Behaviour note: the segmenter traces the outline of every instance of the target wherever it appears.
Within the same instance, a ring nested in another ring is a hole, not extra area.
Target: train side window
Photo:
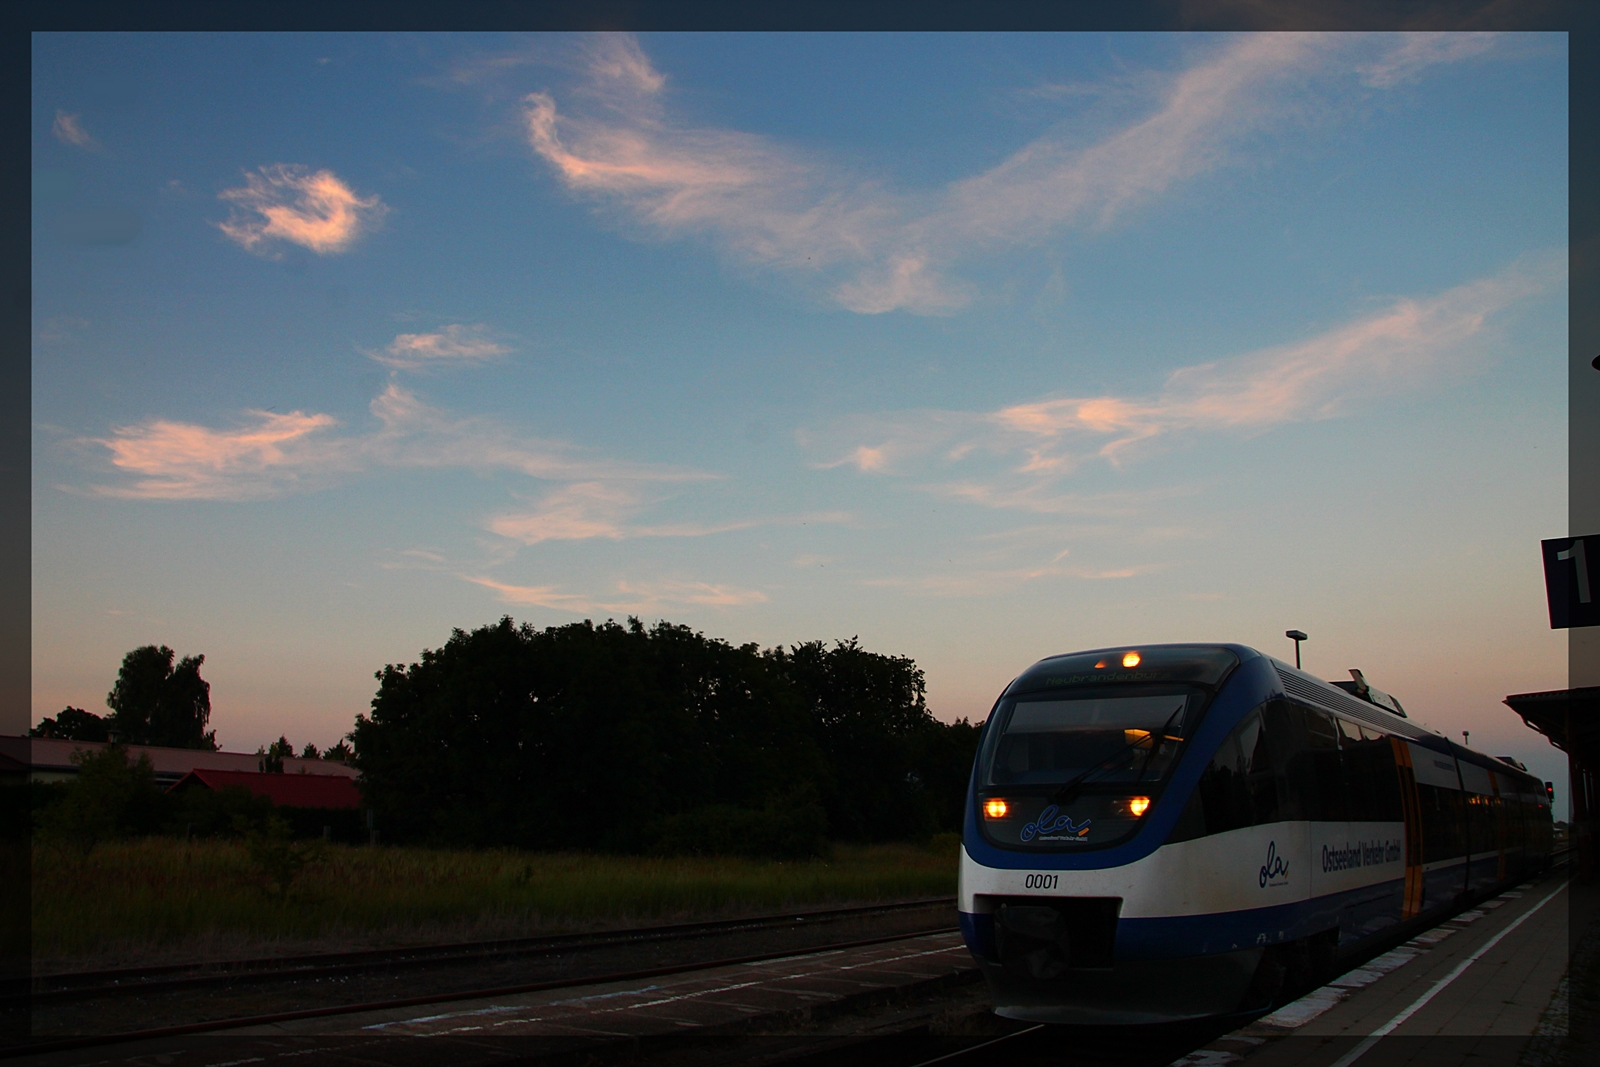
[[[1420,782],[1416,784],[1424,848],[1423,861],[1429,863],[1460,856],[1465,848],[1462,830],[1462,795],[1458,790],[1438,787]]]
[[[1344,770],[1349,794],[1349,818],[1353,821],[1400,821],[1404,818],[1397,770],[1394,762],[1393,747],[1382,733],[1372,728],[1340,720]]]
[[[1335,719],[1340,735],[1341,747],[1348,747],[1359,744],[1362,740],[1362,731],[1358,723],[1340,718]]]
[[[1258,825],[1278,821],[1281,817],[1280,782],[1270,740],[1270,730],[1261,711],[1250,713],[1237,729],[1243,761],[1243,769],[1250,798],[1251,824]]]
[[[1272,733],[1259,710],[1251,713],[1229,734],[1207,766],[1168,840],[1173,843],[1283,819],[1280,792],[1282,779],[1270,740]]]
[[[1271,749],[1279,786],[1278,818],[1291,821],[1307,819],[1315,808],[1315,783],[1310,770],[1310,742],[1303,709],[1283,700],[1273,700],[1262,709],[1266,736]]]
[[[1251,825],[1250,798],[1244,772],[1244,759],[1240,750],[1238,734],[1236,730],[1226,738],[1204,772],[1198,787],[1204,818],[1205,833],[1209,835]]]
[[[1315,805],[1310,813],[1310,819],[1318,821],[1349,821],[1349,810],[1344,773],[1339,746],[1339,731],[1332,716],[1310,709],[1302,709],[1305,715],[1309,738],[1310,771],[1315,784]]]

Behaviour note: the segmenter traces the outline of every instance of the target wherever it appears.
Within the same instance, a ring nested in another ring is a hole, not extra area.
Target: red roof
[[[191,770],[260,772],[262,756],[257,754],[133,745],[126,745],[128,759],[135,761],[142,755],[151,759],[157,778],[174,781]],[[78,768],[71,758],[74,752],[97,753],[108,747],[105,742],[93,742],[0,736],[0,750],[31,765],[32,769],[76,773]],[[360,776],[356,769],[340,762],[286,756],[283,761],[283,774],[337,775],[352,778]]]
[[[362,806],[361,794],[352,779],[340,776],[326,775],[229,771],[197,769],[187,774],[167,790],[173,792],[195,785],[215,790],[230,786],[242,786],[254,794],[270,798],[275,805],[294,807],[336,809],[352,809]]]

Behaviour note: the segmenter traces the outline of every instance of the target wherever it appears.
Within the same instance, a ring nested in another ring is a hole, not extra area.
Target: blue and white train
[[[1338,961],[1549,865],[1552,836],[1550,789],[1511,760],[1482,755],[1408,721],[1400,704],[1353,672],[1354,681],[1331,684],[1242,645],[1127,646],[1048,657],[1008,685],[986,722],[971,781],[964,825],[958,903],[965,941],[986,974],[1001,1015],[1037,1022],[1139,1024],[1263,1010],[1333,969]]]

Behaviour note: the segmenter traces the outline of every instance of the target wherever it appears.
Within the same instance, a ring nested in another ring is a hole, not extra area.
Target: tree
[[[308,742],[304,747],[299,758],[308,759],[317,759],[321,758],[321,754],[317,747],[314,743]]]
[[[55,717],[46,717],[35,727],[29,730],[28,737],[103,742],[108,740],[108,725],[105,719],[83,709],[68,706]]]
[[[348,763],[353,761],[355,753],[348,740],[341,739],[334,745],[324,751],[321,758],[325,760]]]
[[[798,703],[754,645],[736,647],[669,623],[578,623],[540,630],[505,619],[469,633],[457,629],[442,649],[424,651],[420,662],[381,670],[370,716],[359,716],[352,734],[364,793],[394,837],[545,848],[644,849],[662,818],[720,804],[759,810],[769,798],[794,794],[825,771]]]
[[[506,619],[470,632],[456,630],[442,648],[424,651],[419,662],[383,668],[370,715],[359,716],[352,735],[364,793],[392,838],[526,847],[674,851],[713,850],[780,856],[815,852],[824,835],[862,840],[918,839],[941,829],[958,829],[977,728],[937,722],[926,707],[924,675],[909,658],[870,654],[856,640],[763,650],[753,644],[736,646],[673,623],[578,623],[541,630]]]
[[[136,648],[125,655],[114,687],[105,700],[112,712],[107,725],[118,732],[124,742],[172,747],[216,750],[215,731],[205,731],[210,716],[209,684],[198,674],[204,655],[185,657],[174,664],[175,652],[166,646],[151,646]]]
[[[294,758],[294,752],[293,745],[281,734],[279,739],[263,749],[258,747],[257,756],[261,757],[260,770],[266,773],[283,773],[283,762],[285,758]]]
[[[949,786],[942,759],[936,773],[927,759],[940,749],[939,740],[953,729],[935,719],[926,707],[924,674],[910,658],[869,653],[854,637],[829,647],[820,640],[772,650],[766,655],[802,699],[832,773],[822,791],[834,835],[866,841],[926,836],[937,829],[959,828],[959,816],[953,827],[940,815],[950,807],[936,799],[934,788]],[[962,775],[959,786],[964,791],[967,779]]]

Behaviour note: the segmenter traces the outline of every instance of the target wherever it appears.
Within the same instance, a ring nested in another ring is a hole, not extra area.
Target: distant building
[[[167,792],[180,793],[193,789],[218,790],[232,786],[243,787],[253,794],[269,798],[275,806],[337,810],[362,807],[361,795],[352,778],[336,775],[248,772],[204,769],[197,769],[186,774],[169,788]]]
[[[25,767],[30,781],[49,782],[71,781],[79,771],[71,757],[75,751],[98,752],[108,747],[108,743],[6,736],[0,736],[0,772]],[[171,786],[192,772],[207,771],[258,774],[262,772],[262,757],[255,754],[137,745],[126,745],[125,749],[133,761],[147,755],[153,765],[157,782],[163,786]],[[270,777],[320,776],[353,780],[359,778],[359,771],[343,762],[291,757],[284,757],[282,774]]]

